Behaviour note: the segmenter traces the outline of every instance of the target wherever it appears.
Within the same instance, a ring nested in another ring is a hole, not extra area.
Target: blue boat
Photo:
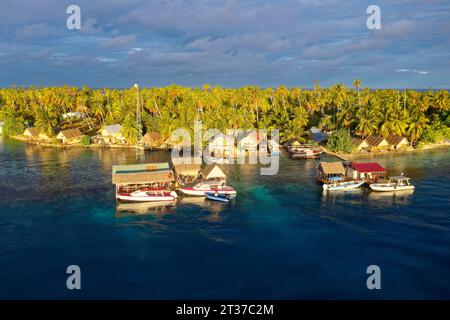
[[[231,200],[233,200],[233,197],[229,195],[219,194],[210,192],[206,192],[205,195],[206,198],[210,200],[224,202],[228,202]]]

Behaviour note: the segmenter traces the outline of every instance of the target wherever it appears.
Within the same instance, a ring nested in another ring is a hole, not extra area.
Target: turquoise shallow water
[[[250,165],[228,167],[229,181],[239,192],[234,204],[210,203],[198,198],[184,198],[172,209],[150,208],[144,205],[116,207],[111,176],[111,165],[141,162],[164,161],[169,155],[162,152],[147,152],[145,160],[138,159],[133,151],[113,150],[58,150],[26,145],[5,139],[0,145],[0,298],[65,299],[77,298],[172,299],[262,298],[289,299],[364,299],[385,298],[389,299],[450,298],[450,182],[450,151],[445,150],[376,159],[393,174],[405,173],[413,178],[417,190],[412,194],[380,194],[356,191],[343,194],[324,195],[314,181],[316,161],[292,161],[282,155],[279,175],[274,176],[259,176],[259,167]],[[66,267],[72,264],[80,265],[82,273],[82,291],[66,290]],[[381,290],[371,291],[366,288],[366,267],[373,264],[381,267]]]

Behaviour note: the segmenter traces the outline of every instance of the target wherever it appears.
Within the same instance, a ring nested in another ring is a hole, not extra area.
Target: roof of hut
[[[321,169],[324,174],[345,174],[345,170],[344,166],[342,162],[320,162],[318,169]]]
[[[163,143],[164,141],[160,133],[156,132],[149,132],[151,133],[147,133],[143,136],[142,141],[143,143],[151,145],[159,145]]]
[[[119,124],[115,124],[113,125],[109,125],[102,127],[99,131],[99,132],[106,131],[106,133],[110,135],[114,135],[120,133],[121,129],[121,125]]]
[[[226,178],[227,176],[217,164],[213,163],[208,165],[201,171],[201,175],[206,179],[219,178]]]
[[[404,141],[407,143],[407,139],[404,137],[395,135],[391,135],[386,138],[387,142],[391,145],[397,145]]]
[[[64,138],[69,139],[75,139],[79,138],[83,136],[82,132],[77,128],[73,129],[64,130],[59,133],[58,132],[57,138],[60,139],[64,137]]]
[[[173,164],[174,170],[178,175],[189,176],[198,176],[201,169],[201,164],[191,163],[181,163],[177,164],[175,163]]]
[[[381,164],[375,162],[369,163],[360,163],[352,162],[351,164],[351,168],[361,173],[369,173],[386,172],[386,169],[380,165]]]
[[[119,165],[113,166],[112,173],[112,180],[113,184],[133,184],[156,183],[161,183],[170,182],[174,180],[174,176],[173,171],[169,169],[169,163],[151,163],[149,164]]]
[[[385,138],[380,136],[368,136],[370,137],[366,138],[366,142],[371,146],[378,146],[384,141],[386,141],[387,144],[387,142]]]
[[[351,141],[353,145],[357,147],[365,143],[367,145],[368,145],[367,141],[365,139],[355,138],[351,138]]]
[[[30,128],[26,128],[24,134],[27,132],[28,132],[30,136],[37,138],[38,138],[40,134],[40,130],[38,128],[34,127],[28,127]]]

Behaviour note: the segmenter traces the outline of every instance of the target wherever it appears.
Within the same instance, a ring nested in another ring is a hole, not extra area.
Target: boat
[[[204,196],[206,192],[210,192],[217,193],[221,195],[236,195],[236,191],[231,187],[225,185],[225,181],[221,180],[223,181],[216,182],[218,181],[207,181],[198,183],[191,187],[186,186],[179,189],[180,192],[186,195],[191,196]]]
[[[364,180],[346,181],[342,181],[342,179],[335,179],[335,181],[330,181],[330,183],[323,184],[323,189],[327,191],[342,191],[353,190],[358,188],[364,184],[365,182]]]
[[[312,148],[304,147],[300,148],[296,147],[296,148],[290,150],[290,155],[291,159],[317,159],[320,155],[323,151],[317,148]]]
[[[175,202],[177,198],[177,193],[174,191],[167,191],[164,189],[151,189],[147,188],[145,189],[139,190],[129,193],[119,193],[115,196],[119,201],[128,202]]]
[[[402,191],[409,190],[414,190],[415,187],[410,183],[410,178],[406,177],[402,175],[400,176],[396,176],[390,177],[389,181],[386,183],[374,183],[370,184],[370,188],[374,191],[383,192]]]
[[[224,194],[220,194],[212,192],[205,192],[205,197],[210,200],[224,202],[229,202],[229,201],[234,199],[233,196]]]
[[[232,159],[228,158],[217,157],[209,156],[204,156],[203,158],[205,162],[205,163],[212,164],[210,163],[223,164],[230,164],[234,161]]]

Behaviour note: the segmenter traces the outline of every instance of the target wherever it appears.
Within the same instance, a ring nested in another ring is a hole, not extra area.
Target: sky
[[[235,87],[254,85],[263,87],[296,86],[311,88],[315,79],[324,87],[341,82],[350,87],[354,79],[360,79],[364,87],[379,88],[450,88],[450,1],[446,0],[344,0],[137,0],[0,0],[0,87],[21,86],[57,86],[62,85],[100,87],[131,87],[135,82],[144,88],[174,84],[192,87],[208,84],[212,86]],[[81,8],[81,29],[68,30],[66,23],[69,16],[65,10],[73,3]],[[369,5],[379,5],[381,14],[381,30],[368,30],[366,23],[369,16],[366,11]]]

